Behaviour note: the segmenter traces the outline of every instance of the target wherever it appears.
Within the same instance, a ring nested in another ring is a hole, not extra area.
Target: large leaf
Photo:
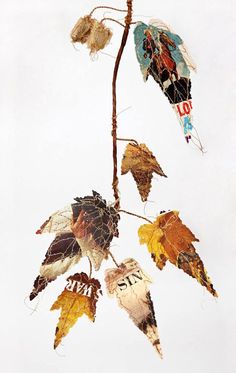
[[[116,295],[120,307],[124,309],[135,324],[148,338],[160,355],[161,357],[162,354],[158,332],[153,305],[149,289],[149,285],[151,282],[150,278],[145,274],[137,262],[133,259],[130,258],[123,261],[118,268],[113,268],[106,271],[105,280],[108,292],[112,296]]]
[[[191,242],[199,241],[195,236],[182,222],[177,211],[171,211],[166,213],[159,215],[153,224],[145,224],[140,227],[138,233],[141,244],[146,244],[150,253],[158,268],[162,270],[167,260],[191,276],[197,279],[199,283],[207,288],[207,289],[212,295],[217,297],[217,294],[205,269],[202,261]]]

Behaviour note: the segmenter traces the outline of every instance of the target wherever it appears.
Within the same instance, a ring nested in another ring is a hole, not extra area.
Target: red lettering
[[[183,105],[183,109],[186,115],[187,113],[187,116],[190,112],[190,107],[188,103],[189,102],[184,102]]]
[[[180,116],[182,116],[186,114],[183,112],[181,112],[180,106],[178,103],[177,108],[178,112]]]

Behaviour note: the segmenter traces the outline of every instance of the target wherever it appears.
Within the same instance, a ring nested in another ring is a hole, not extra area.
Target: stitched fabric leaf
[[[155,157],[145,144],[139,144],[129,143],[127,146],[122,160],[121,173],[123,175],[130,171],[136,182],[142,201],[146,201],[148,197],[151,187],[151,183],[154,172],[161,176],[167,177],[160,166]]]
[[[187,143],[192,137],[195,138],[197,134],[193,135],[193,129],[191,113],[192,109],[191,84],[190,75],[190,69],[196,70],[191,60],[183,41],[178,35],[171,31],[167,25],[161,21],[153,20],[148,25],[142,22],[138,22],[134,31],[134,36],[136,53],[145,82],[150,75],[154,78],[168,99],[176,113],[185,136]]]
[[[130,258],[123,261],[119,266],[120,267],[107,270],[105,274],[105,278],[108,294],[112,296],[116,296],[118,303],[128,314],[131,319],[135,324],[148,338],[162,358],[162,354],[153,305],[149,289],[149,285],[151,282],[150,278],[145,274],[137,262],[133,259]]]
[[[54,348],[57,348],[63,338],[67,335],[69,331],[75,324],[79,318],[85,314],[91,321],[95,321],[96,305],[98,298],[101,293],[101,286],[98,280],[88,278],[87,274],[81,272],[69,277],[67,286],[52,306],[50,310],[61,310],[61,312],[58,323],[56,329],[55,335]]]
[[[214,296],[218,296],[204,267],[202,260],[196,252],[192,242],[199,241],[195,236],[182,222],[177,211],[172,211],[159,215],[153,224],[145,224],[140,227],[138,233],[141,244],[146,244],[150,253],[158,268],[161,269],[164,267],[167,260],[179,268],[180,268],[189,275],[197,279],[200,284],[206,287],[209,292]]]
[[[119,215],[113,207],[108,205],[97,192],[93,191],[93,195],[79,198],[74,198],[76,202],[56,212],[49,217],[36,233],[38,234],[47,233],[56,233],[56,237],[51,244],[46,254],[46,256],[40,268],[40,274],[36,279],[29,299],[32,300],[46,287],[48,283],[54,280],[60,275],[64,273],[79,261],[82,256],[88,256],[92,262],[95,270],[99,270],[103,259],[107,259],[110,244],[114,236],[119,237],[118,227]]]

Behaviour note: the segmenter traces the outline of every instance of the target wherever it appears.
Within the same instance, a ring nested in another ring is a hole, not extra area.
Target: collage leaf
[[[101,286],[98,280],[89,278],[86,273],[81,273],[77,273],[69,277],[67,286],[54,303],[51,308],[51,310],[61,310],[61,312],[58,323],[56,329],[55,335],[54,348],[57,348],[61,341],[68,333],[70,329],[74,326],[80,316],[86,315],[91,321],[95,322],[96,309],[96,305],[98,298],[101,293]]]
[[[119,234],[118,229],[119,214],[112,206],[108,206],[105,201],[97,192],[93,191],[93,195],[84,197],[74,198],[76,202],[58,211],[49,217],[49,219],[37,230],[36,234],[49,233],[56,233],[56,237],[51,244],[46,254],[46,256],[40,268],[40,274],[35,280],[33,289],[30,295],[30,300],[32,300],[46,287],[48,283],[54,280],[60,275],[64,273],[74,265],[78,263],[81,257],[87,256],[91,260],[95,270],[99,270],[102,261],[108,257],[110,244],[114,236],[118,237]]]
[[[130,258],[123,261],[118,268],[106,269],[105,278],[108,294],[111,296],[116,296],[119,305],[126,311],[133,322],[147,337],[162,358],[162,353],[155,315],[154,308],[149,289],[149,285],[152,281],[144,272],[136,260]]]
[[[142,22],[138,22],[135,28],[134,32],[135,48],[138,61],[145,81],[147,81],[150,74],[161,88],[163,92],[167,97],[175,112],[181,125],[187,143],[194,136],[192,132],[193,128],[191,115],[192,107],[190,69],[195,70],[196,68],[189,55],[182,39],[176,34],[163,22],[159,20],[152,20],[148,25]]]
[[[164,173],[161,167],[157,161],[155,157],[145,144],[141,144],[129,143],[126,148],[125,152],[123,156],[121,168],[121,174],[124,175],[130,171],[136,182],[142,201],[146,201],[148,197],[151,188],[151,184],[153,173],[155,173],[161,176],[167,177]]]
[[[140,227],[138,233],[141,244],[146,244],[150,253],[158,268],[162,270],[168,260],[177,267],[181,269],[190,276],[196,278],[199,283],[206,288],[212,295],[216,297],[218,296],[205,269],[202,261],[192,244],[195,241],[199,241],[191,231],[184,225],[179,217],[179,212],[175,211],[171,211],[166,213],[159,215],[153,224],[145,224]]]

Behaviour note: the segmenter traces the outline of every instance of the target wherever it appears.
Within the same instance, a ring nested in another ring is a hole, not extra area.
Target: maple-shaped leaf
[[[49,247],[44,260],[40,268],[40,275],[36,278],[33,289],[30,295],[30,300],[32,300],[46,287],[48,283],[56,279],[60,275],[64,273],[79,261],[82,255],[79,245],[73,233],[59,233]]]
[[[108,206],[98,193],[93,191],[93,196],[87,196],[83,198],[75,198],[76,203],[72,204],[73,216],[73,225],[72,230],[81,248],[82,254],[84,256],[88,256],[91,260],[94,266],[95,270],[99,270],[102,260],[107,258],[108,256],[110,244],[114,236],[118,237],[119,234],[118,229],[119,214],[112,206]]]
[[[155,157],[145,144],[141,144],[129,143],[126,148],[122,161],[121,170],[121,174],[123,175],[130,171],[136,182],[142,201],[146,201],[148,197],[151,187],[151,182],[154,172],[161,176],[167,177],[160,166]]]
[[[87,315],[90,320],[95,321],[96,305],[99,295],[102,294],[100,282],[96,279],[87,277],[87,274],[82,272],[83,273],[77,273],[67,279],[68,283],[63,291],[53,305],[52,304],[51,310],[57,310],[61,309],[61,313],[56,329],[55,335],[54,348],[57,348],[61,342],[62,338],[66,336],[71,328],[72,328],[80,316]]]
[[[141,244],[146,244],[150,253],[158,268],[162,270],[167,260],[179,268],[180,268],[189,275],[197,279],[200,284],[206,287],[209,292],[214,296],[218,296],[204,267],[202,260],[196,252],[192,242],[199,241],[191,231],[184,225],[179,217],[179,212],[175,211],[171,211],[166,213],[159,215],[153,224],[144,224],[139,228],[138,233]]]
[[[46,256],[40,268],[40,274],[35,280],[33,289],[30,295],[30,300],[32,300],[46,287],[48,283],[54,280],[60,275],[64,273],[79,261],[82,256],[88,256],[91,260],[96,271],[100,268],[102,260],[107,258],[110,244],[114,236],[118,237],[118,227],[119,215],[113,207],[108,205],[97,192],[93,191],[93,195],[79,198],[74,198],[76,202],[56,212],[49,217],[36,233],[38,234],[47,233],[56,233],[56,237],[51,244],[46,254]]]
[[[153,305],[149,289],[149,285],[152,281],[143,271],[135,259],[130,258],[123,261],[118,268],[113,268],[106,271],[105,278],[108,294],[112,296],[116,295],[120,307],[124,309],[135,324],[148,338],[162,358],[162,354]]]

